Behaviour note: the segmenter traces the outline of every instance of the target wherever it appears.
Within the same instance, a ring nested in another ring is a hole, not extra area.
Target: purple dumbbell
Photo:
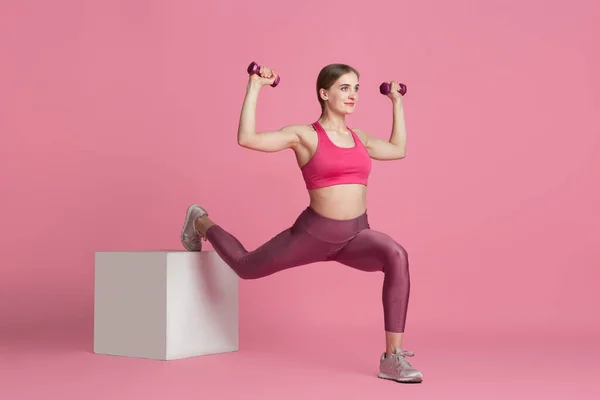
[[[259,75],[260,69],[260,67],[256,62],[252,62],[249,66],[247,70],[248,73],[251,74],[255,74]],[[280,78],[278,75],[275,80],[271,85],[272,87],[276,87],[279,83],[280,82]]]
[[[390,93],[391,89],[391,85],[392,84],[385,82],[380,85],[380,93],[384,95],[386,95]],[[400,88],[399,92],[404,96],[407,92],[407,88],[405,84],[400,83]]]

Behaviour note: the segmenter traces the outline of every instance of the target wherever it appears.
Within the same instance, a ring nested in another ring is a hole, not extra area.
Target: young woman
[[[322,112],[318,120],[311,125],[290,125],[273,132],[256,132],[255,121],[257,99],[261,88],[274,82],[277,77],[275,70],[262,66],[259,74],[250,75],[242,108],[238,132],[238,144],[246,148],[264,152],[274,152],[292,148],[311,200],[309,206],[301,212],[292,226],[284,230],[254,251],[247,251],[235,237],[209,218],[206,210],[196,204],[191,205],[187,211],[181,235],[182,244],[188,251],[201,251],[203,240],[208,240],[222,259],[243,279],[256,279],[290,268],[322,261],[334,261],[359,270],[371,272],[380,271],[384,273],[382,296],[386,345],[386,351],[381,355],[379,377],[404,382],[422,382],[422,373],[411,366],[406,357],[414,353],[401,349],[410,291],[409,263],[406,250],[387,234],[370,229],[367,215],[366,193],[372,160],[391,160],[404,158],[406,153],[406,135],[402,99],[397,82],[391,80],[392,89],[388,95],[393,105],[393,126],[390,141],[377,139],[358,129],[351,129],[346,126],[345,117],[354,111],[358,102],[359,72],[346,64],[332,64],[323,68],[318,75],[316,89]]]

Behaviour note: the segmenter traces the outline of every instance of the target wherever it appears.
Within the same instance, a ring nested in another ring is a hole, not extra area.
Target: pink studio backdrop
[[[412,291],[407,330],[429,335],[466,330],[501,330],[508,334],[534,329],[599,329],[593,306],[598,304],[600,213],[599,127],[597,122],[600,62],[594,38],[600,37],[598,5],[593,1],[485,1],[319,2],[312,0],[288,4],[220,1],[58,1],[50,2],[3,2],[0,8],[1,62],[0,174],[1,184],[0,323],[6,328],[85,325],[91,335],[93,308],[93,265],[94,251],[180,249],[179,234],[186,206],[195,201],[206,207],[214,218],[252,250],[291,224],[309,200],[291,151],[271,154],[248,151],[236,145],[236,130],[247,78],[245,69],[252,60],[274,67],[282,76],[280,87],[261,90],[258,108],[258,130],[275,129],[291,123],[311,123],[319,116],[314,84],[321,66],[335,62],[349,63],[361,71],[361,101],[347,124],[387,139],[392,120],[390,101],[377,92],[380,82],[394,78],[409,85],[405,103],[408,132],[408,158],[398,162],[375,162],[369,189],[369,213],[372,227],[390,234],[410,252]],[[241,345],[301,326],[314,331],[328,326],[377,332],[383,328],[380,291],[383,275],[358,272],[337,264],[315,264],[259,280],[240,282]]]

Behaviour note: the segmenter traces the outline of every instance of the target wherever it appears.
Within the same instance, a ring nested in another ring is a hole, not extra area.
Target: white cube
[[[123,252],[95,252],[94,333],[94,353],[101,354],[167,360],[234,351],[238,351],[238,277],[222,260],[215,251],[188,252],[184,251],[127,251]]]

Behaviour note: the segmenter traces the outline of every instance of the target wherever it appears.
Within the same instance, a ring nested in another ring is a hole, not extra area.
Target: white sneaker
[[[201,241],[202,235],[196,230],[194,222],[198,218],[209,213],[197,204],[193,204],[188,207],[181,234],[181,242],[185,249],[189,251],[201,251],[202,247],[202,243]]]
[[[410,351],[406,351],[398,348],[394,353],[386,357],[386,353],[383,353],[380,360],[380,370],[378,377],[380,378],[393,380],[404,383],[418,383],[422,381],[422,376],[421,372],[413,368],[410,363],[405,359],[406,355],[411,357],[415,354]]]

